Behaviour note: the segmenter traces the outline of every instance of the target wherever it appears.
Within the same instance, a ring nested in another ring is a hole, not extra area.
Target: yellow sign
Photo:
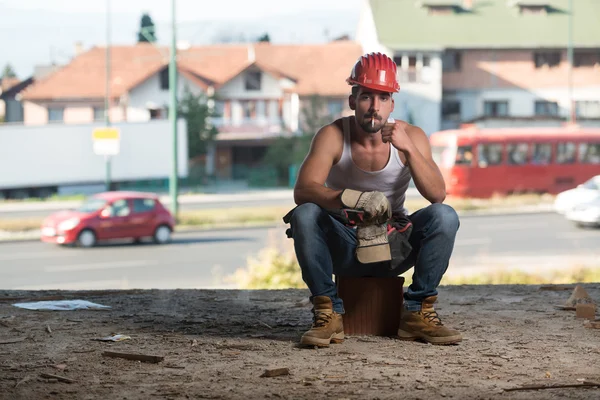
[[[93,140],[119,140],[120,138],[120,133],[118,129],[114,128],[97,128],[93,130]]]

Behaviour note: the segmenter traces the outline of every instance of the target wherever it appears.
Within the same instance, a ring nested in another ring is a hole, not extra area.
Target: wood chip
[[[594,329],[600,329],[600,321],[585,321],[584,323],[584,327]]]
[[[504,391],[514,391],[535,390],[543,389],[564,388],[578,388],[585,387],[589,388],[590,387],[600,387],[600,383],[593,382],[589,381],[585,381],[579,384],[567,384],[545,385],[531,385],[520,387],[514,388],[504,389]]]
[[[0,341],[0,345],[7,344],[12,344],[22,342],[26,340],[26,338],[14,338],[16,339],[11,339],[3,341]]]
[[[55,379],[62,382],[70,383],[74,383],[76,381],[75,380],[61,376],[56,375],[52,374],[42,373],[39,375],[44,378],[51,379]]]
[[[576,307],[576,318],[581,318],[591,320],[595,319],[596,307],[594,304],[577,304]]]
[[[158,363],[164,360],[164,356],[145,355],[141,354],[125,353],[112,352],[108,351],[104,351],[102,354],[103,356],[117,358],[122,358],[136,361],[140,361],[154,363]]]
[[[52,331],[49,325],[46,326],[46,330],[50,335],[52,332]]]
[[[260,376],[263,377],[274,377],[278,376],[289,375],[289,369],[287,368],[279,368],[275,369],[266,369],[262,375]]]

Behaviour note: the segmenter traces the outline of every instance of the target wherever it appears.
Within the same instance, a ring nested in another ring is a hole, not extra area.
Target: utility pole
[[[171,121],[172,137],[172,144],[173,160],[170,184],[171,210],[175,218],[177,218],[178,212],[178,154],[177,121],[177,89],[176,36],[176,0],[171,0],[172,12],[172,31],[170,51],[169,74],[170,108],[169,113],[169,117]]]
[[[110,125],[110,77],[111,69],[110,46],[111,42],[110,33],[110,0],[106,0],[106,41],[107,39],[105,57],[105,94],[104,115],[105,125],[108,129]],[[105,155],[106,176],[105,181],[106,191],[110,191],[111,181],[111,160],[110,155]]]
[[[574,122],[574,114],[575,112],[573,102],[573,36],[573,0],[569,0],[568,21],[568,46],[567,50],[568,60],[568,98],[569,122],[572,123]]]

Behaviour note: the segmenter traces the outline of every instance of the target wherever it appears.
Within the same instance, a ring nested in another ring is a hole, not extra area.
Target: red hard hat
[[[349,85],[359,85],[363,87],[385,92],[398,92],[400,88],[396,78],[397,67],[393,60],[386,55],[381,53],[372,53],[361,56],[353,68],[350,77],[345,80]]]

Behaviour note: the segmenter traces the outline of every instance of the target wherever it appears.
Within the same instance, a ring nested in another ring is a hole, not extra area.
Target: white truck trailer
[[[83,125],[53,124],[37,126],[27,126],[7,124],[0,126],[0,198],[46,197],[59,193],[80,193],[91,188],[104,188],[106,174],[105,157],[94,152],[93,130],[104,127],[103,123]],[[154,120],[149,122],[133,123],[115,123],[110,127],[117,128],[120,134],[119,153],[111,157],[111,181],[117,189],[120,184],[130,184],[141,181],[168,179],[172,171],[173,159],[172,134],[171,125],[168,120]],[[178,120],[178,176],[183,179],[188,176],[187,136],[185,120]]]

